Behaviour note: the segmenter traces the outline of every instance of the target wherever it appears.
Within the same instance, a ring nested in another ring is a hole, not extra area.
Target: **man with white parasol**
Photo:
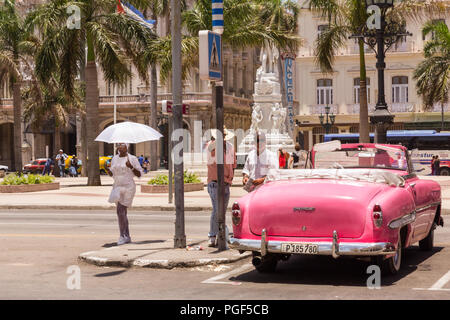
[[[111,161],[111,167],[107,169],[108,174],[114,178],[114,183],[108,201],[117,205],[117,212],[120,234],[117,246],[131,242],[128,224],[127,213],[127,209],[131,206],[136,190],[136,185],[134,181],[135,176],[140,178],[143,174],[143,170],[137,157],[128,153],[129,143],[138,143],[146,141],[157,140],[162,136],[159,132],[145,125],[131,122],[123,122],[106,128],[95,140],[110,143],[118,143],[118,152]]]

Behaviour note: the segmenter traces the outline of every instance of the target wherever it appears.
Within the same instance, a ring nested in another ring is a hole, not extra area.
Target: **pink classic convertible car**
[[[438,225],[443,226],[443,220],[440,213],[441,207],[441,194],[440,185],[433,181],[419,179],[414,172],[407,150],[403,146],[370,144],[342,144],[338,141],[316,145],[310,153],[308,169],[286,170],[275,170],[269,171],[265,184],[234,203],[232,208],[233,236],[229,241],[229,246],[242,252],[253,251],[253,264],[259,272],[273,272],[279,260],[286,260],[293,254],[332,255],[335,259],[341,256],[360,257],[368,257],[386,273],[395,274],[401,268],[402,250],[418,242],[421,250],[432,250],[434,230]]]

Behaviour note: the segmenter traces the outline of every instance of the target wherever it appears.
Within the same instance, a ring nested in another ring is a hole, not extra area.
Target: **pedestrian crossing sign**
[[[222,48],[221,35],[210,31],[199,31],[199,54],[200,76],[202,80],[207,80],[220,81],[222,78]]]

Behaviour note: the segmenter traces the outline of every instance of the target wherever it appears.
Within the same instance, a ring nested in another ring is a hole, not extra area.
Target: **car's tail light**
[[[239,204],[236,201],[232,206],[232,221],[234,225],[239,225],[241,221],[241,213]]]
[[[373,209],[373,217],[374,223],[376,227],[381,227],[383,219],[382,210],[380,205],[375,205]]]

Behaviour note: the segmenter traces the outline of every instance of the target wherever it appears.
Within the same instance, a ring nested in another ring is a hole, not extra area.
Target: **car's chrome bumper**
[[[305,242],[305,243],[318,245],[318,255],[330,255],[336,258],[340,256],[367,256],[390,255],[395,254],[396,249],[394,245],[388,242],[370,243],[359,243],[339,242],[336,232],[333,236],[333,241],[329,242]],[[263,257],[269,252],[272,253],[280,253],[287,254],[286,252],[282,252],[281,248],[283,243],[302,243],[298,241],[265,241],[266,238],[263,232],[261,240],[252,240],[232,238],[229,239],[229,244],[230,248],[243,251],[255,251],[260,252]]]

